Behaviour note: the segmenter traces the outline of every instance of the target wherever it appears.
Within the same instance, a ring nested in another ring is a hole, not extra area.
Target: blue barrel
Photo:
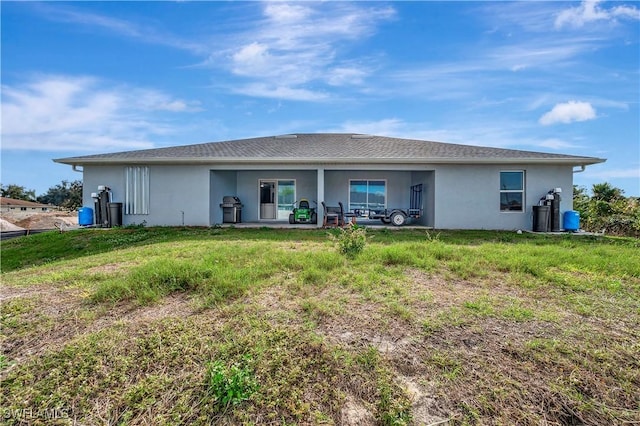
[[[88,226],[93,225],[94,214],[93,213],[93,209],[88,207],[83,207],[78,210],[78,222],[80,226]]]
[[[564,227],[565,231],[578,231],[580,226],[580,217],[579,212],[571,210],[569,211],[565,211],[563,217]]]

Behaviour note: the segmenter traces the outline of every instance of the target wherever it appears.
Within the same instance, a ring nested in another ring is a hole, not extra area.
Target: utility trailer
[[[423,184],[417,184],[410,187],[410,201],[408,209],[396,208],[390,209],[386,209],[380,212],[373,212],[369,214],[369,219],[380,219],[385,224],[392,224],[395,226],[401,226],[405,224],[409,218],[416,219],[420,218],[423,213],[422,194],[423,188]]]

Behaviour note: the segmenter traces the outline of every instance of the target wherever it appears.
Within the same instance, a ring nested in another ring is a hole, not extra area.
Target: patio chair
[[[325,201],[321,202],[323,209],[324,216],[323,221],[323,227],[334,226],[340,226],[341,218],[340,207],[330,207],[326,206]]]
[[[343,203],[339,202],[340,209],[342,213],[341,215],[342,219],[342,226],[345,226],[347,223],[352,224],[356,224],[356,222],[357,214],[353,212],[347,211],[344,210]]]

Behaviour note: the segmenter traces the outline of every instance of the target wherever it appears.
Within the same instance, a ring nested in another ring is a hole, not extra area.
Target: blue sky
[[[607,162],[575,175],[575,183],[587,187],[607,180],[630,196],[640,196],[640,10],[638,2],[535,2],[267,2],[1,2],[2,21],[2,184],[20,184],[41,194],[60,182],[82,178],[68,166],[52,163],[53,158],[300,132],[353,132],[607,158]]]

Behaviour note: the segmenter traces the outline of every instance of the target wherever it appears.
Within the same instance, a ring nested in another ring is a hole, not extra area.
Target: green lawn
[[[640,422],[640,240],[581,236],[545,236],[487,231],[429,232],[418,230],[368,230],[364,251],[352,257],[340,254],[335,230],[132,228],[39,234],[1,242],[1,314],[2,336],[0,421],[10,424],[185,424],[430,424],[449,419],[450,424],[631,424]]]

